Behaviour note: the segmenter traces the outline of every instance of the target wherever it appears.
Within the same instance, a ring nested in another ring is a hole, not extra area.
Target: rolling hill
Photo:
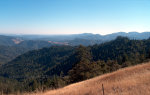
[[[0,75],[3,76],[10,78],[19,79],[19,80],[22,79],[30,78],[30,76],[37,78],[37,76],[41,77],[43,76],[47,76],[60,75],[61,71],[62,72],[66,75],[67,75],[69,70],[76,64],[75,53],[77,49],[77,47],[67,46],[53,46],[49,48],[44,48],[37,50],[30,51],[24,54],[19,56],[13,60],[5,64],[1,67],[0,68]],[[91,54],[92,52],[92,61],[96,61],[103,60],[105,61],[110,60],[116,60],[118,64],[122,65],[124,62],[124,61],[128,60],[133,66],[133,64],[142,62],[142,60],[145,60],[149,55],[150,39],[146,40],[129,40],[128,38],[122,37],[118,37],[118,38],[114,40],[100,45],[96,45],[87,47],[87,50],[89,47]]]
[[[12,60],[13,59],[17,57],[15,56],[18,56],[28,51],[29,49],[21,47],[15,46],[4,46],[0,45],[0,65],[3,64],[4,64]]]
[[[6,46],[10,46],[15,45],[15,44],[13,40],[14,38],[15,40],[15,37],[9,36],[0,35],[0,45]]]
[[[68,58],[67,56],[69,56],[72,52],[73,48],[68,46],[53,46],[53,47],[30,51],[24,54],[19,56],[12,61],[3,65],[4,66],[0,67],[2,72],[1,73],[4,71],[5,72],[4,76],[6,77],[18,79],[20,79],[18,80],[26,78],[28,79],[32,79],[32,77],[37,78],[40,76],[41,78],[45,73],[46,72],[50,70],[57,65],[58,65]]]
[[[12,60],[18,56],[28,51],[38,49],[45,47],[49,47],[54,45],[58,45],[56,44],[50,43],[46,41],[32,40],[25,40],[22,38],[17,37],[7,36],[0,35],[0,65],[3,64],[4,64]]]
[[[1,63],[0,64],[4,64],[12,60],[18,56],[26,52],[33,50],[40,49],[40,48],[53,46],[54,44],[49,43],[45,41],[22,41],[24,42],[14,45],[10,46],[4,45],[0,45],[0,61]]]
[[[55,90],[51,90],[44,93],[40,93],[32,94],[33,95],[103,95],[102,88],[102,83],[104,86],[104,91],[105,95],[150,95],[150,62],[148,63],[147,63],[135,66],[122,69],[118,70],[118,71],[106,74],[84,81],[72,84],[63,88],[62,88]]]

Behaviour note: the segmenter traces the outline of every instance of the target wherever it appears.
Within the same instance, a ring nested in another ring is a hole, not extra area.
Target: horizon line
[[[94,33],[90,32],[92,33],[86,32],[82,33],[78,33],[68,34],[70,33],[62,34],[49,34],[48,33],[46,34],[47,33],[43,34],[39,33],[41,34],[37,33],[32,33],[34,34],[26,33],[0,33],[0,35],[34,35],[41,36],[39,35],[48,36],[59,36],[63,35],[61,36],[66,35],[72,35],[85,34],[90,34],[99,35],[103,36],[117,33],[128,33],[126,34],[131,33],[143,33],[150,32],[150,31],[138,32],[137,31],[125,32],[119,31],[121,32],[115,32],[106,34]]]

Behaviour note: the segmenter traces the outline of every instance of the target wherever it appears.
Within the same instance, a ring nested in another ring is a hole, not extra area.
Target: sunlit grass
[[[35,94],[35,93],[31,95],[102,95],[102,84],[104,84],[104,88],[105,92],[106,95],[150,95],[150,63],[148,63],[146,64],[138,65],[136,66],[123,69],[119,70],[115,72],[111,73],[96,77],[96,78],[91,79],[81,82],[77,82],[79,83],[72,84],[63,88],[55,90],[51,90],[44,93],[40,93],[40,92]],[[30,95],[28,94],[27,94],[25,95]]]

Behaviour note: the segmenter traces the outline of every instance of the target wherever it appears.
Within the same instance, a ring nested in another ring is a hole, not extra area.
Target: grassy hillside
[[[70,85],[60,89],[48,91],[45,93],[37,94],[36,92],[36,95],[102,95],[102,84],[104,85],[104,89],[105,95],[150,95],[150,62],[148,63],[139,65],[122,69],[119,70],[115,72],[106,74],[98,77],[81,82],[73,84]]]

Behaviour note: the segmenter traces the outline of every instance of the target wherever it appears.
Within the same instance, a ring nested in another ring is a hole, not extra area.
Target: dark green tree
[[[69,71],[70,81],[71,82],[76,82],[87,79],[91,77],[90,74],[90,72],[89,72],[92,68],[91,63],[91,59],[92,59],[90,51],[88,50],[89,49],[83,46],[81,44],[76,50],[75,56],[76,62],[75,66],[72,68],[73,69]]]

